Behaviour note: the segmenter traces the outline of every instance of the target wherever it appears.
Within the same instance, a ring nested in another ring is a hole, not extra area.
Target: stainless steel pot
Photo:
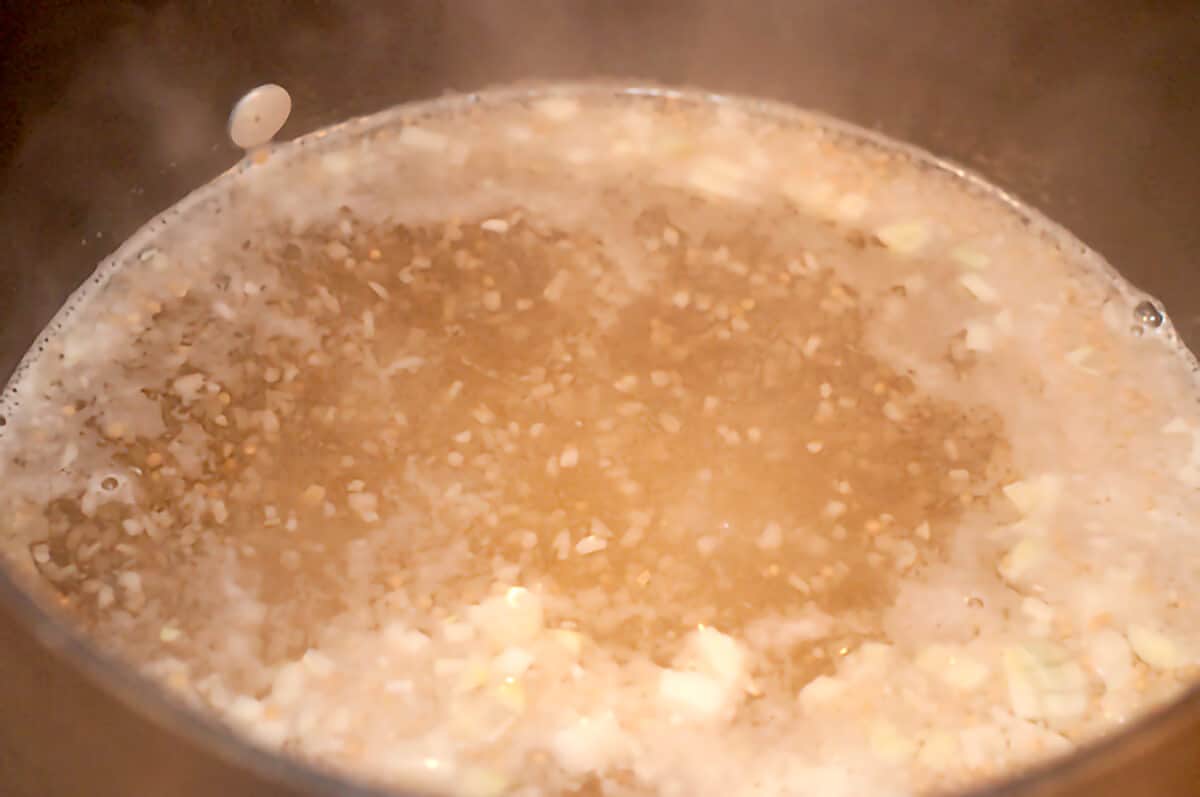
[[[1200,344],[1200,290],[1195,261],[1200,250],[1200,154],[1200,6],[1188,0],[1139,5],[1118,0],[841,2],[681,0],[446,2],[391,0],[62,0],[33,3],[0,2],[0,175],[0,377],[8,375],[41,326],[98,261],[145,220],[237,159],[223,132],[224,115],[241,92],[259,83],[277,81],[292,91],[297,107],[284,135],[407,100],[528,78],[635,77],[781,99],[873,127],[971,167],[1064,223],[1142,287],[1163,298],[1185,340]],[[165,795],[357,795],[370,793],[247,747],[103,656],[0,572],[0,792],[19,797]],[[1075,756],[986,791],[990,795],[1200,795],[1200,689],[1174,704]]]

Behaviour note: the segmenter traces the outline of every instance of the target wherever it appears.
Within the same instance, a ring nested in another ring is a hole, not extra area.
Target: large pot
[[[145,220],[237,159],[223,132],[224,116],[240,92],[270,80],[290,88],[297,106],[284,135],[415,98],[527,78],[628,77],[771,97],[818,109],[907,140],[973,168],[1061,221],[1143,288],[1163,298],[1185,340],[1200,344],[1200,293],[1194,261],[1200,251],[1200,154],[1200,6],[1186,0],[1141,5],[1115,0],[935,2],[650,0],[466,2],[383,0],[146,0],[59,0],[0,10],[2,192],[0,200],[0,376],[6,378],[43,323],[97,262]],[[70,631],[0,571],[0,793],[22,797],[80,796],[368,794],[242,745],[207,720],[187,712]],[[1182,699],[1094,747],[987,792],[992,795],[1200,795],[1200,689]]]

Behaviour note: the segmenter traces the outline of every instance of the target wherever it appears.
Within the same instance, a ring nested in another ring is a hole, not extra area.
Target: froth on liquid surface
[[[1200,423],[1189,359],[1163,333],[1133,328],[1137,296],[1081,252],[968,183],[808,118],[693,100],[582,92],[444,106],[422,116],[351,123],[223,179],[103,275],[15,383],[3,443],[5,547],[16,566],[35,570],[94,635],[261,742],[362,777],[470,794],[902,794],[969,785],[1068,749],[1174,694],[1196,674],[1200,645],[1194,583],[1200,569]]]

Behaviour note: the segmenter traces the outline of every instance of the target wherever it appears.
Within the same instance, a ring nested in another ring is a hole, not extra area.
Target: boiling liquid
[[[1069,747],[1172,692],[1195,673],[1198,647],[1186,581],[1198,571],[1190,441],[1200,428],[1189,361],[1165,329],[1134,335],[1139,298],[1072,245],[978,189],[894,149],[790,112],[588,90],[394,113],[317,135],[200,192],[163,226],[135,238],[63,318],[10,390],[3,503],[15,526],[6,543],[19,567],[32,565],[95,636],[264,743],[370,779],[479,793],[889,794],[962,785]]]

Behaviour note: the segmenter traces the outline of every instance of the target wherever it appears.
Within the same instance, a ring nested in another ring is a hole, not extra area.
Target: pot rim
[[[27,579],[0,559],[0,607],[44,648],[72,665],[92,685],[150,723],[230,765],[246,770],[271,783],[303,794],[351,797],[406,797],[424,793],[401,786],[386,786],[317,766],[270,749],[222,723],[214,712],[196,709],[81,630],[68,614],[40,597],[41,585],[21,586]],[[528,81],[408,102],[311,131],[285,143],[289,152],[297,152],[336,131],[358,135],[454,106],[536,99],[566,92],[574,94],[600,93],[655,97],[686,102],[700,99],[772,116],[813,123],[868,143],[901,152],[919,162],[967,182],[971,187],[994,197],[1059,243],[1095,257],[1097,265],[1115,275],[1120,273],[1066,229],[974,171],[915,146],[821,112],[758,97],[668,86],[652,81]],[[1198,681],[1168,702],[1154,706],[1131,721],[1077,747],[1069,753],[1042,760],[1013,774],[950,793],[955,797],[1038,797],[1092,784],[1197,726],[1200,715],[1200,685]],[[187,212],[203,201],[209,189],[231,178],[243,166],[240,162],[147,221],[111,255],[100,262],[92,276],[63,303],[66,310],[84,293],[102,283],[114,265],[144,247],[146,238],[173,215]],[[56,314],[28,351],[33,353],[60,318]],[[27,363],[23,358],[9,378],[18,376]],[[1168,320],[1160,332],[1174,336]]]

